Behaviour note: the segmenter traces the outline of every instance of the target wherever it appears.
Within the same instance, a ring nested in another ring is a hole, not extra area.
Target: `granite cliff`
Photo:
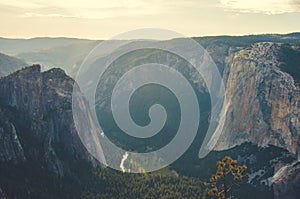
[[[21,70],[1,79],[0,80],[0,109],[1,111],[0,115],[1,119],[0,134],[4,139],[0,140],[4,142],[0,147],[0,161],[11,161],[15,163],[32,159],[38,160],[45,163],[45,167],[59,176],[64,176],[64,172],[68,172],[68,166],[64,165],[64,158],[70,158],[63,155],[65,153],[75,159],[79,159],[91,161],[93,160],[82,144],[75,128],[72,115],[71,99],[73,89],[74,81],[65,74],[63,70],[59,69],[52,69],[42,73],[39,65],[35,65]]]
[[[227,64],[224,70],[224,78],[226,85],[226,93],[228,101],[226,123],[221,138],[218,143],[217,149],[220,150],[238,145],[244,142],[251,142],[261,146],[274,145],[287,149],[294,154],[299,154],[300,138],[300,89],[296,85],[295,81],[289,73],[283,72],[282,67],[285,63],[281,63],[280,54],[282,47],[288,47],[284,44],[278,43],[264,42],[266,43],[256,43],[231,55],[227,56]],[[288,46],[289,48],[297,50],[296,47]]]
[[[91,170],[96,167],[101,166],[87,151],[81,142],[78,135],[73,121],[72,110],[72,94],[74,81],[69,77],[60,69],[52,69],[42,73],[40,65],[35,65],[23,69],[0,79],[0,174],[1,178],[0,183],[0,187],[4,189],[7,194],[19,198],[50,198],[65,197],[67,192],[77,195],[85,178],[90,178]],[[92,125],[87,125],[87,132],[94,131]],[[84,108],[83,110],[83,116],[90,114]],[[85,105],[84,97],[81,102]],[[77,187],[76,190],[71,190]]]
[[[279,169],[275,174],[272,180],[273,185],[274,189],[274,197],[277,199],[285,198],[286,199],[293,199],[300,194],[300,163],[299,161],[292,164],[288,165],[287,165]]]

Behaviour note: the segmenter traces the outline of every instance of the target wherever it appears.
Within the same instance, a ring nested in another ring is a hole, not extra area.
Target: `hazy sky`
[[[268,33],[284,33],[300,31],[300,0],[186,0],[0,0],[0,37],[4,37],[23,38],[49,36],[54,37],[71,37],[107,39],[119,33],[133,29],[150,27],[153,28],[164,28],[176,31],[188,36],[217,35],[222,35],[227,34],[234,35]]]

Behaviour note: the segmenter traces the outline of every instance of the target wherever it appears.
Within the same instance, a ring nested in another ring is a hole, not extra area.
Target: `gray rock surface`
[[[300,163],[299,161],[289,165],[287,165],[278,170],[275,174],[272,180],[273,184],[274,196],[275,199],[296,199],[298,195],[299,197],[300,191]]]
[[[10,122],[8,120],[5,116],[1,111],[1,108],[0,111],[0,162],[13,162],[15,165],[17,162],[21,162],[26,160],[23,149],[21,145],[14,125]]]
[[[34,65],[0,79],[0,135],[1,139],[0,154],[0,162],[12,161],[16,163],[28,160],[38,160],[38,162],[42,162],[44,166],[52,172],[59,176],[63,176],[69,170],[65,160],[71,157],[76,160],[87,160],[96,165],[98,164],[90,155],[82,144],[77,133],[73,120],[72,111],[72,94],[74,81],[65,74],[63,70],[59,69],[52,69],[42,73],[39,65]],[[89,115],[83,110],[84,115]]]
[[[253,44],[249,47],[239,51],[230,57],[228,56],[228,63],[224,73],[224,79],[226,83],[227,106],[227,114],[226,121],[221,138],[218,143],[217,150],[221,150],[233,147],[247,141],[257,144],[260,146],[265,146],[270,144],[284,148],[295,154],[299,154],[300,114],[300,88],[296,87],[292,76],[280,70],[280,64],[277,54],[283,44],[265,42]]]

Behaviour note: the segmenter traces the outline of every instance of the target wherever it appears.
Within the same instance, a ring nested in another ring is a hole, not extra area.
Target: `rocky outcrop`
[[[218,143],[217,150],[225,149],[249,141],[260,146],[265,146],[270,144],[284,148],[295,154],[299,155],[300,137],[300,88],[295,86],[294,78],[287,73],[283,72],[279,68],[281,64],[278,59],[278,53],[283,44],[266,42],[253,44],[249,47],[239,51],[232,56],[227,57],[228,62],[224,72],[224,79],[226,83],[226,91],[228,106],[226,121],[221,138]]]
[[[300,163],[299,161],[289,165],[285,166],[278,170],[273,177],[272,182],[273,183],[274,197],[276,199],[295,199],[300,193]]]
[[[39,64],[34,66],[26,68],[11,75],[0,79],[0,135],[1,139],[0,154],[0,162],[12,161],[15,163],[22,161],[37,161],[43,167],[59,176],[64,176],[66,172],[69,172],[69,165],[79,160],[91,161],[97,165],[97,164],[82,144],[79,138],[73,121],[72,110],[72,94],[74,81],[70,78],[60,69],[53,69],[42,73]],[[85,110],[81,110],[87,114]]]

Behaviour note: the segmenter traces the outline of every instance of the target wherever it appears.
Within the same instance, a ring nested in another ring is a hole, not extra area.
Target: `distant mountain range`
[[[21,39],[14,39],[0,38],[0,53],[11,55],[23,60],[27,63],[31,64],[38,63],[42,65],[42,69],[45,70],[55,67],[63,68],[69,76],[74,77],[85,56],[98,44],[102,41],[100,40],[93,40],[70,38],[48,38]],[[215,45],[224,45],[229,46],[244,47],[253,43],[260,42],[282,42],[286,43],[293,42],[299,42],[300,33],[292,33],[284,35],[274,34],[257,35],[239,36],[219,36],[197,37],[193,38],[205,48],[210,48]]]

